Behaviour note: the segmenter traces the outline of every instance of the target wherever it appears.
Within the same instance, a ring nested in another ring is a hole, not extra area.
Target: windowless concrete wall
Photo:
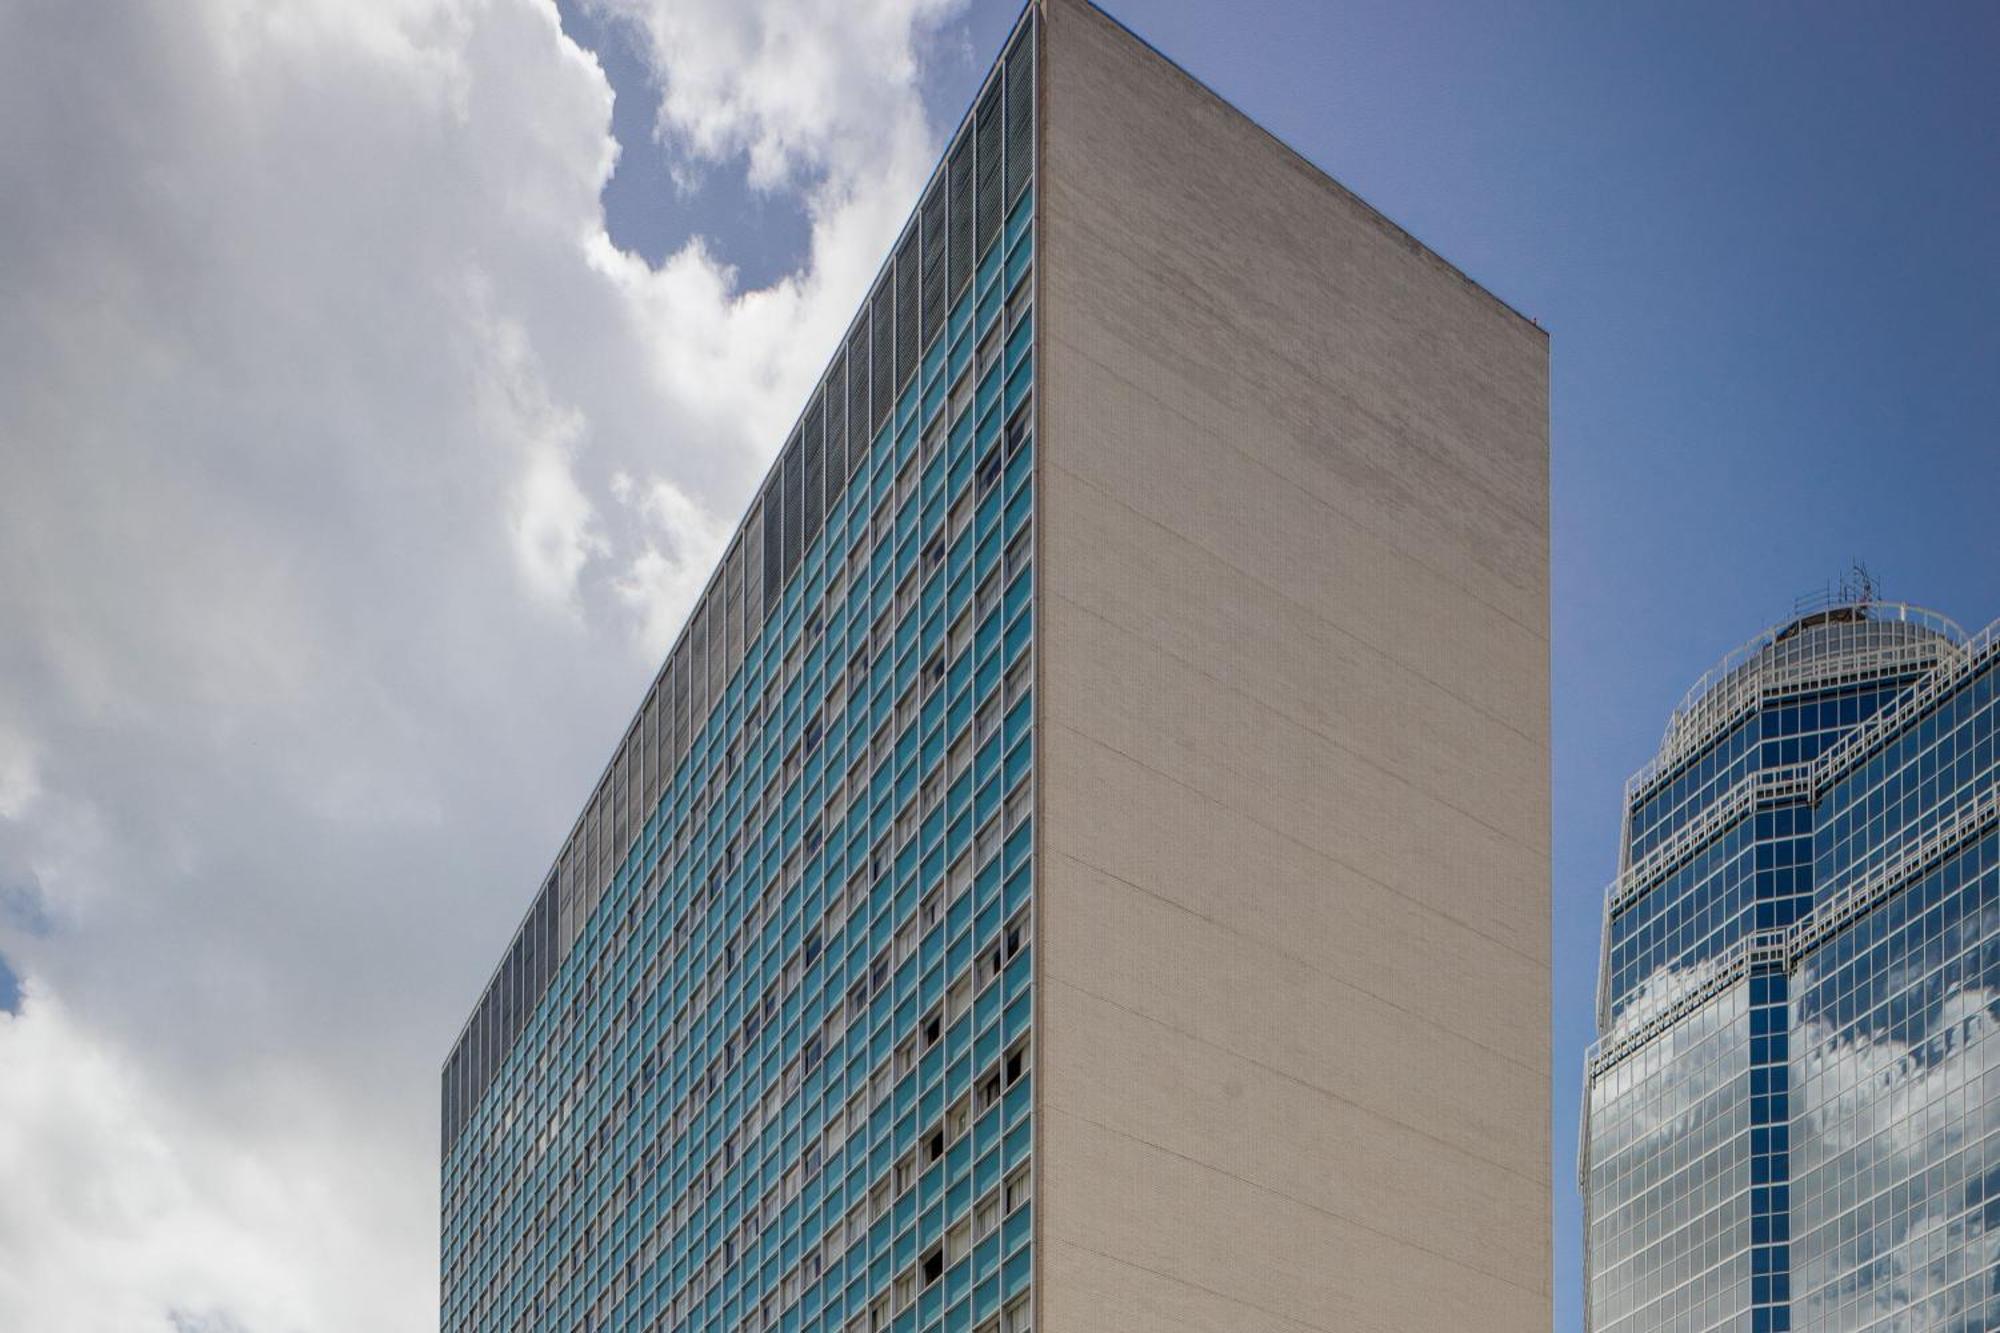
[[[1545,335],[1093,9],[1075,0],[1047,0],[1042,94],[1040,544],[1039,1295],[1042,1333],[1300,1330],[1547,1330],[1550,1325],[1549,960],[1548,349]]]

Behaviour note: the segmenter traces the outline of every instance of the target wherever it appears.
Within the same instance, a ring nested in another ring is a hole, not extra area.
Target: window
[[[1032,282],[1025,277],[1009,296],[1006,309],[1006,329],[1010,333],[1026,318],[1030,310],[1033,289]]]
[[[1026,692],[1032,682],[1032,666],[1025,653],[1008,672],[1006,680],[1006,703],[1010,707]]]
[[[947,1143],[955,1143],[969,1131],[971,1120],[971,1106],[970,1095],[960,1097],[958,1102],[947,1112],[945,1128]]]
[[[1032,807],[1031,790],[1031,783],[1025,777],[1007,799],[1005,811],[1006,827],[1010,834],[1021,826],[1026,820]]]
[[[1016,1047],[1008,1053],[1004,1066],[1004,1077],[1006,1085],[1010,1087],[1019,1081],[1025,1071],[1026,1049],[1024,1044]]]
[[[970,646],[972,639],[973,616],[969,609],[961,613],[950,629],[945,653],[949,659],[955,661]]]
[[[1005,558],[1005,574],[1010,581],[1020,570],[1026,567],[1032,557],[1032,528],[1025,528],[1009,543]]]
[[[972,405],[974,394],[974,375],[972,367],[968,367],[954,386],[950,398],[950,420],[955,424]]]
[[[1003,1214],[1011,1214],[1031,1197],[1029,1168],[1024,1164],[1008,1177],[1003,1187]]]
[[[1029,437],[1032,418],[1032,400],[1024,402],[1009,421],[1005,432],[1005,454],[1010,459],[1015,456]]]
[[[998,361],[1001,342],[1001,327],[997,324],[988,333],[979,346],[976,356],[976,376],[982,378]]]
[[[828,1121],[823,1134],[824,1153],[830,1157],[837,1151],[845,1139],[846,1123],[845,1107],[835,1110]]]

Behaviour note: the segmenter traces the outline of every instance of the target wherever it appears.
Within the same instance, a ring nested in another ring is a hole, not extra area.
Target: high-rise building
[[[1946,619],[1911,607],[1843,594],[1767,630],[1703,676],[1672,715],[1658,755],[1627,786],[1620,872],[1608,891],[1599,997],[1600,1040],[1588,1056],[1580,1170],[1586,1213],[1588,1326],[1599,1333],[1921,1330],[1937,1333],[2000,1329],[2000,832],[1996,834],[1996,689],[2000,687],[2000,624],[1970,640]]]
[[[1081,0],[1035,0],[1015,27],[522,924],[443,1072],[443,1329],[887,1331],[1449,1329],[1544,1333],[1549,1323],[1547,343],[1544,334]]]

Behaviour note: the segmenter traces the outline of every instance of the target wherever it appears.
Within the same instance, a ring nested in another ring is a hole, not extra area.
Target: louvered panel
[[[1028,181],[1032,164],[1034,112],[1034,28],[1028,25],[1023,31],[1006,60],[1006,199],[1010,205]]]
[[[954,145],[948,161],[950,199],[949,218],[949,293],[954,300],[972,272],[973,210],[973,143],[969,126]]]
[[[828,513],[844,489],[848,472],[846,462],[847,422],[845,408],[846,371],[844,354],[837,354],[823,385],[825,404],[826,438],[825,486]]]
[[[849,465],[850,475],[859,469],[866,457],[872,434],[869,409],[869,323],[866,309],[849,337],[847,358]]]
[[[799,563],[803,525],[803,483],[802,450],[799,436],[795,433],[783,452],[780,470],[783,521],[782,563],[779,581],[781,588]]]
[[[807,410],[801,429],[803,464],[801,496],[802,519],[801,552],[809,550],[820,531],[824,514],[825,438],[823,418],[824,400],[816,394]]]
[[[765,614],[767,619],[781,592],[785,571],[782,546],[783,514],[781,491],[781,473],[775,469],[765,488],[760,506],[763,519],[763,585]]]
[[[754,505],[744,530],[745,571],[744,582],[744,619],[746,644],[754,643],[763,623],[766,598],[765,575],[764,503],[761,499]]]
[[[894,336],[894,286],[892,269],[884,275],[871,300],[872,348],[870,434],[878,432],[889,417],[893,404]]]
[[[921,345],[927,349],[932,339],[941,331],[946,316],[946,215],[945,182],[941,177],[933,182],[923,201],[920,211],[922,266],[921,321]]]
[[[916,369],[918,356],[919,236],[916,228],[911,228],[898,248],[894,265],[895,297],[894,392],[899,394]]]
[[[976,221],[975,256],[981,256],[999,235],[1003,215],[1002,186],[1004,181],[1002,144],[1003,140],[1002,80],[996,79],[980,102],[976,115],[976,166],[975,217]]]

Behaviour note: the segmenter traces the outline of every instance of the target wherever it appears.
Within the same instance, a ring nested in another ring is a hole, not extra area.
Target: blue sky
[[[2000,18],[1992,6],[1472,5],[1126,2],[1109,8],[1136,31],[1553,335],[1554,1000],[1557,1329],[1581,1328],[1574,1164],[1579,1058],[1590,1037],[1600,892],[1614,870],[1620,785],[1648,757],[1679,694],[1713,661],[1862,560],[1889,596],[1929,605],[1975,629],[2000,616],[2000,547],[1992,527],[2000,476],[2000,119],[1989,83]],[[700,231],[754,284],[796,266],[806,231],[795,210],[720,170],[691,193],[676,188],[645,111],[617,118],[627,155],[606,194],[607,224],[620,243],[657,255]],[[924,93],[935,125],[954,121],[1017,5],[979,2],[930,51]],[[616,30],[572,16],[572,33],[597,46],[630,108],[650,107],[638,66]]]

